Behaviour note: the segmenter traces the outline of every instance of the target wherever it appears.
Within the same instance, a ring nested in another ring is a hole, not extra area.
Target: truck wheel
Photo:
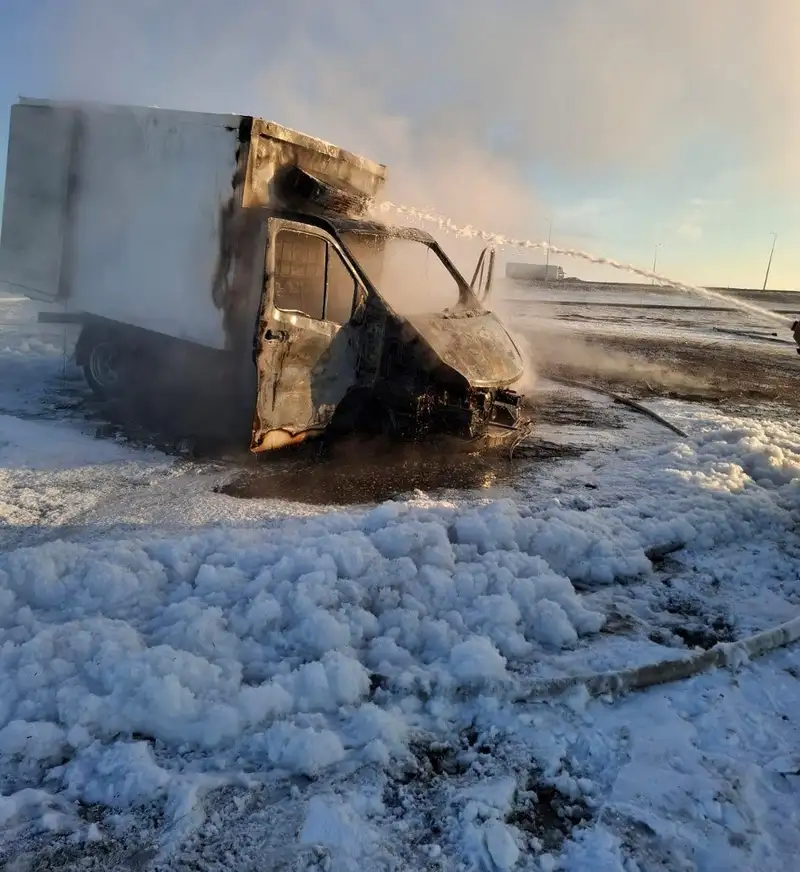
[[[106,399],[118,394],[122,383],[123,354],[120,345],[111,338],[103,337],[92,343],[86,351],[85,361],[83,369],[86,380],[92,390],[99,398]]]

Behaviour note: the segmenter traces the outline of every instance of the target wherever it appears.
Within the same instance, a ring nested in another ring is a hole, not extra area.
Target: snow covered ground
[[[797,646],[692,679],[621,696],[592,697],[582,685],[556,697],[533,693],[547,679],[602,672],[687,656],[692,649],[735,640],[800,615],[800,433],[795,425],[762,416],[735,419],[685,402],[653,404],[690,433],[685,441],[625,411],[622,428],[587,434],[580,457],[520,463],[504,486],[464,491],[414,492],[381,504],[338,507],[281,499],[237,499],[216,491],[234,472],[228,464],[182,460],[121,439],[95,438],[96,423],[74,410],[80,388],[62,328],[36,324],[34,305],[12,298],[0,302],[0,858],[7,868],[401,870],[563,870],[571,872],[670,872],[791,869],[800,843],[800,650]]]

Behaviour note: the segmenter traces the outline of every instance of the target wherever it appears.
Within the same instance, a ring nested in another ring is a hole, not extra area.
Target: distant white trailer
[[[506,278],[513,280],[523,282],[559,281],[565,279],[565,273],[561,266],[554,264],[532,264],[526,263],[512,262],[506,264]]]

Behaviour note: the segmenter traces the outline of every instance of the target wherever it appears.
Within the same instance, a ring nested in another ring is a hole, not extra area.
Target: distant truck
[[[479,297],[428,233],[367,220],[369,206],[385,182],[386,167],[319,140],[253,116],[208,114],[152,108],[23,100],[12,107],[0,254],[0,284],[51,306],[40,318],[81,325],[75,356],[94,392],[109,398],[135,388],[155,395],[180,378],[212,381],[244,402],[252,452],[262,452],[320,435],[329,428],[368,426],[410,438],[441,431],[474,441],[516,434],[521,397],[512,388],[524,372],[520,352],[496,316],[482,307]]]
[[[561,266],[553,264],[543,264],[513,263],[506,264],[506,278],[520,282],[536,282],[559,281],[565,279],[565,273]]]

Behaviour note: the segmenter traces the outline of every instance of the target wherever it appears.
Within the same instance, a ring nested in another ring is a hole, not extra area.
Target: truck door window
[[[326,299],[325,316],[326,320],[342,325],[348,323],[353,311],[356,289],[356,284],[352,274],[335,249],[329,243],[328,248],[327,290]]]
[[[352,314],[355,300],[356,284],[354,277],[334,247],[319,236],[291,230],[280,230],[276,236],[275,289],[274,305],[281,310],[298,312],[318,320],[327,320],[341,325],[348,322]]]
[[[319,236],[281,229],[276,235],[275,290],[274,306],[282,310],[299,312],[315,319],[322,319],[324,312],[326,257],[327,242]]]

